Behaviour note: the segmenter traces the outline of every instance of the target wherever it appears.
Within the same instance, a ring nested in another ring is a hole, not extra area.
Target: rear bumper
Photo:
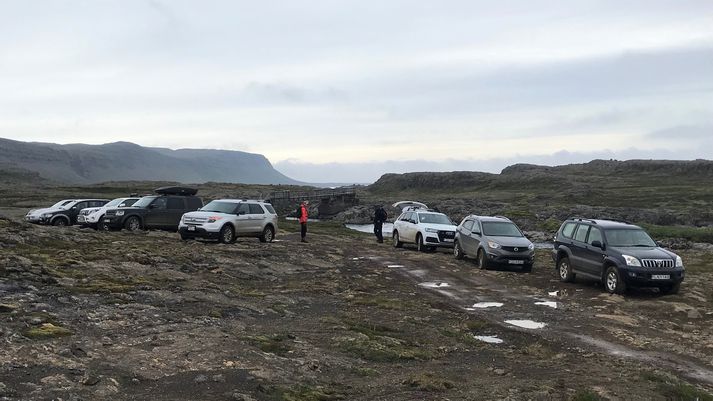
[[[123,224],[123,216],[114,216],[110,217],[104,217],[101,221],[105,224],[110,228],[122,228]]]

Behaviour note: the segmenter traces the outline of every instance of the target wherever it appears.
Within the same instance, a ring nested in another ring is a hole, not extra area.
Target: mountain
[[[236,151],[200,149],[172,149],[144,147],[129,142],[118,142],[99,145],[73,144],[63,145],[48,143],[23,142],[0,138],[0,170],[23,170],[37,173],[42,178],[65,183],[86,184],[110,181],[144,180],[161,181],[174,181],[188,183],[218,182],[256,184],[301,184],[276,170],[263,155]]]

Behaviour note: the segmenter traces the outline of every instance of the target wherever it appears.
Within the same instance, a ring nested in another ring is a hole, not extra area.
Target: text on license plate
[[[666,280],[670,279],[670,275],[653,275],[650,277],[654,280]]]
[[[454,239],[448,238],[444,238],[443,241],[446,242],[454,242]]]
[[[187,229],[189,231],[195,231],[196,229],[196,227],[192,226],[188,226]]]
[[[111,219],[104,219],[104,222],[107,223],[111,222]]]
[[[511,264],[524,264],[524,260],[509,260],[508,263]]]

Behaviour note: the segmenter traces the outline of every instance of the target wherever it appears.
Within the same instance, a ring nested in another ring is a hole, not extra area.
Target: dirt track
[[[370,236],[312,225],[309,244],[301,244],[288,222],[273,245],[246,238],[232,245],[180,241],[172,233],[99,233],[87,230],[32,226],[9,220],[0,220],[0,342],[0,399],[18,400],[141,399],[271,400],[554,399],[694,399],[713,389],[713,319],[710,254],[702,250],[684,253],[684,259],[695,261],[679,295],[661,297],[653,291],[636,291],[625,297],[604,294],[599,286],[589,283],[563,284],[557,281],[547,254],[541,251],[533,273],[476,270],[472,260],[456,261],[446,252],[427,254],[375,244]],[[543,329],[523,329],[504,322],[513,319],[546,323]],[[488,345],[473,336],[495,336],[504,342]],[[501,302],[502,307],[474,308],[476,302]],[[556,301],[557,308],[534,304],[539,301]]]

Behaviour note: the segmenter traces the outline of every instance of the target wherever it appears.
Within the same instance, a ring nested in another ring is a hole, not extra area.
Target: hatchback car
[[[605,220],[574,218],[565,221],[557,232],[552,256],[561,281],[570,282],[579,276],[602,282],[606,290],[611,293],[623,294],[628,287],[658,287],[662,293],[677,293],[684,278],[685,271],[682,259],[674,253],[660,247],[641,227],[627,223]]]
[[[467,256],[475,257],[481,270],[495,265],[521,266],[522,271],[531,272],[534,261],[534,245],[524,235],[517,225],[507,218],[501,216],[491,217],[470,215],[463,219],[457,229],[454,247],[454,256],[458,259],[462,259]]]

